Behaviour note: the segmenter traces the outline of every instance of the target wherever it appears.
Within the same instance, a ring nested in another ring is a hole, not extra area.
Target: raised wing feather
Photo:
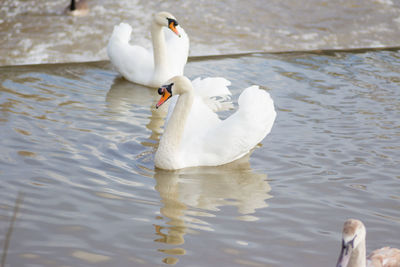
[[[249,152],[253,148],[270,132],[276,116],[273,101],[268,93],[257,86],[253,86],[244,90],[239,99],[239,109],[224,121],[214,121],[212,124],[208,122],[202,126],[201,122],[191,126],[186,134],[186,127],[182,144],[183,156],[186,166],[195,166],[220,165],[230,162],[243,156]],[[190,115],[188,120],[197,120],[202,116],[206,116],[206,122],[211,117],[207,111],[200,115],[196,113]]]
[[[125,23],[121,23],[115,26],[107,47],[107,52],[110,60],[118,71],[122,75],[129,81],[141,84],[147,84],[150,80],[154,72],[154,61],[152,52],[140,46],[129,44],[132,30],[131,26]]]
[[[233,108],[233,105],[231,101],[231,93],[228,87],[231,83],[230,81],[224,78],[220,77],[210,77],[202,79],[199,77],[192,81],[193,86],[195,95],[197,100],[202,100],[208,107],[212,111],[216,112]],[[170,99],[169,110],[166,119],[166,124],[167,124],[175,106],[178,96],[174,96]],[[195,105],[192,109],[196,109]],[[194,103],[198,106],[199,104]]]
[[[372,252],[371,253],[368,257],[368,259],[367,266],[371,266],[378,267],[378,266],[385,267],[399,267],[400,265],[400,250],[396,248],[384,247],[385,248],[378,249]]]

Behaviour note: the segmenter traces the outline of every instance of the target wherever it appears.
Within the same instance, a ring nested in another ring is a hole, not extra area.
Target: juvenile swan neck
[[[354,250],[352,253],[348,266],[349,267],[366,267],[366,251],[365,238]]]

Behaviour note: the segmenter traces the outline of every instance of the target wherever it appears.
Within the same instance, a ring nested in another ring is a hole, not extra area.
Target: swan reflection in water
[[[258,219],[255,214],[256,210],[267,207],[268,205],[266,200],[272,197],[269,193],[271,189],[267,181],[267,175],[254,172],[250,166],[248,155],[243,158],[229,164],[217,167],[200,167],[184,169],[177,171],[167,171],[156,169],[154,176],[156,183],[155,189],[159,192],[163,206],[160,210],[161,214],[160,220],[164,221],[163,225],[168,226],[155,225],[155,232],[160,237],[154,241],[168,244],[167,249],[160,249],[160,251],[165,253],[169,256],[163,260],[166,263],[175,263],[178,259],[171,256],[176,256],[185,254],[185,249],[179,246],[184,243],[184,235],[201,231],[214,231],[213,226],[207,222],[207,217],[213,217],[218,216],[219,209],[224,206],[233,206],[237,208],[238,215],[237,219],[244,221],[253,221]]]
[[[189,168],[176,171],[166,171],[159,169],[155,169],[154,176],[156,183],[155,189],[159,192],[162,204],[160,211],[161,216],[157,217],[161,222],[154,226],[157,237],[155,241],[163,244],[159,251],[169,255],[162,259],[164,263],[173,264],[178,261],[177,256],[187,253],[183,247],[185,234],[196,233],[203,231],[214,231],[213,226],[207,222],[207,218],[218,216],[219,209],[224,206],[232,206],[237,208],[238,215],[237,220],[248,221],[253,221],[258,219],[255,214],[256,210],[267,207],[266,200],[272,197],[269,193],[271,189],[267,181],[267,175],[254,172],[251,167],[249,161],[250,153],[246,156],[226,165],[215,167],[201,167]],[[149,155],[153,157],[159,140],[167,111],[167,106],[159,110],[154,109],[159,97],[156,90],[129,82],[122,78],[117,77],[106,97],[106,101],[110,111],[124,116],[118,116],[118,120],[125,120],[131,124],[136,124],[142,128],[144,124],[151,132],[149,139],[155,142],[142,143],[145,147],[150,147]],[[143,112],[147,114],[137,121],[131,117]],[[142,121],[145,116],[146,122]],[[133,108],[135,114],[131,113]],[[149,107],[151,113],[149,117]]]
[[[146,126],[151,132],[149,139],[158,142],[162,131],[163,122],[168,110],[168,105],[159,109],[155,109],[155,106],[159,98],[159,96],[156,89],[142,86],[128,81],[121,77],[116,77],[111,87],[106,96],[106,102],[108,107],[111,112],[127,116],[119,116],[117,120],[126,120],[126,122],[142,127],[143,125],[143,117],[148,120]],[[134,104],[134,112],[139,115],[146,113],[144,116],[142,116],[142,120],[137,117],[133,120],[132,115],[136,115],[131,112],[132,108]],[[153,148],[155,144],[143,143],[144,146],[149,146]],[[148,114],[149,109],[151,113],[149,118]]]

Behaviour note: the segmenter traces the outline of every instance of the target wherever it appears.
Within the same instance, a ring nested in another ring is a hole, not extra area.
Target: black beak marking
[[[345,250],[345,255],[347,255],[349,251],[349,250],[350,245],[353,249],[354,247],[354,243],[355,239],[357,236],[356,234],[353,239],[346,244],[345,243],[343,239],[342,242],[342,250]]]
[[[171,18],[167,18],[168,22],[168,24],[169,26],[172,22],[174,26],[175,27],[179,25],[177,21],[176,20]]]
[[[172,89],[171,89],[174,84],[175,83],[171,83],[171,84],[161,86],[158,90],[158,94],[160,95],[163,95],[164,94],[164,90],[167,90],[172,96]]]

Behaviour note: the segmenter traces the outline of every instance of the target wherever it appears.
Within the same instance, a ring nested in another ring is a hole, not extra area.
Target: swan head
[[[159,101],[156,105],[156,109],[157,108],[159,107],[171,97],[172,97],[172,87],[174,84],[175,83],[171,83],[166,85],[161,86],[158,90],[158,94],[162,96],[161,97]]]
[[[165,102],[174,95],[180,95],[189,91],[192,87],[192,85],[190,81],[187,77],[183,76],[176,76],[171,79],[167,81],[165,85],[161,86],[158,90],[158,94],[162,96],[161,97],[159,101],[156,105],[156,108],[160,107]]]
[[[342,246],[339,258],[337,263],[337,267],[346,267],[350,260],[353,251],[363,242],[365,242],[366,230],[364,225],[361,221],[354,219],[348,219],[344,224],[343,228],[342,237]]]
[[[179,25],[176,19],[173,15],[168,12],[163,11],[156,14],[154,18],[154,22],[159,25],[162,26],[169,28],[172,31],[178,36],[180,37],[180,33],[178,31],[176,27],[177,26]]]

